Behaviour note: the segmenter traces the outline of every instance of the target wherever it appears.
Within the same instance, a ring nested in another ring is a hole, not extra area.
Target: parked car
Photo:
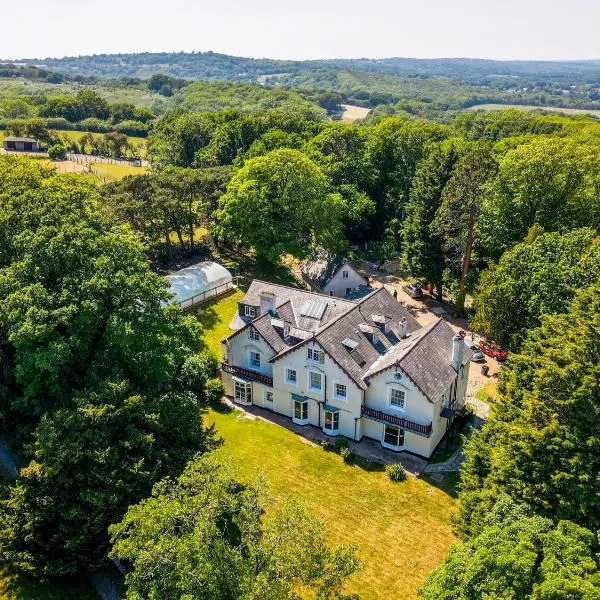
[[[479,345],[480,350],[485,354],[493,358],[499,362],[502,362],[506,360],[508,356],[508,351],[503,349],[495,343],[487,340],[481,340]]]
[[[465,343],[473,353],[470,360],[474,362],[481,362],[485,360],[485,356],[480,347],[476,345],[473,341],[469,341],[465,340]]]
[[[419,298],[423,296],[423,291],[421,286],[417,283],[408,283],[404,285],[403,284],[402,289],[412,298]]]

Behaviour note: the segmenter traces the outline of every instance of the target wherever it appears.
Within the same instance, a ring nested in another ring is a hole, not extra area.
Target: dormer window
[[[255,318],[256,316],[256,308],[253,306],[245,305],[244,308],[244,315],[247,317]]]
[[[324,352],[316,349],[311,348],[307,348],[307,360],[320,363],[320,364],[324,364]]]

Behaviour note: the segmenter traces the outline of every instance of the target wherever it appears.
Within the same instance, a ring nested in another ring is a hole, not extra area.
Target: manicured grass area
[[[206,345],[217,357],[221,357],[221,340],[232,333],[228,326],[237,308],[237,304],[244,294],[241,290],[236,289],[229,292],[225,295],[215,300],[202,305],[193,311],[204,329],[203,339]]]
[[[237,411],[211,412],[206,417],[207,423],[214,423],[218,434],[226,441],[219,452],[231,459],[241,478],[246,480],[261,476],[275,501],[285,498],[298,498],[322,518],[332,543],[354,544],[363,567],[349,582],[348,591],[360,594],[363,600],[386,598],[416,599],[416,590],[426,574],[441,561],[449,546],[455,541],[448,521],[455,502],[447,493],[423,480],[410,477],[403,483],[390,482],[380,466],[372,464],[347,466],[339,456],[304,441],[291,431],[259,419],[249,419]]]
[[[84,580],[63,580],[50,583],[41,583],[29,578],[12,574],[0,568],[0,600],[101,600],[91,584]]]
[[[92,172],[98,175],[101,180],[112,181],[119,180],[128,175],[140,175],[146,172],[146,167],[135,167],[127,165],[115,164],[92,163]]]
[[[455,503],[451,493],[456,481],[450,480],[439,485],[411,477],[401,483],[393,483],[388,480],[381,466],[370,463],[358,463],[350,467],[337,455],[310,444],[289,430],[259,419],[249,419],[237,411],[230,411],[224,408],[209,411],[205,421],[215,424],[217,433],[225,442],[219,452],[232,461],[242,479],[252,479],[259,475],[263,477],[275,502],[287,496],[297,498],[321,516],[333,543],[347,543],[355,546],[364,567],[350,581],[348,591],[359,593],[363,600],[382,598],[415,599],[417,587],[427,573],[442,560],[450,544],[455,541],[448,521]],[[220,340],[229,333],[228,324],[234,314],[242,292],[236,291],[200,308],[196,313],[205,330],[204,337],[207,346],[220,356]]]

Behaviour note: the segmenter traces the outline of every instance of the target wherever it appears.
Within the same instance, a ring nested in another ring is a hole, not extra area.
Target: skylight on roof
[[[309,317],[317,319],[321,319],[327,307],[327,303],[319,300],[311,299],[307,303],[303,308],[300,315],[304,316]]]
[[[347,338],[342,341],[342,345],[343,345],[350,350],[354,350],[358,345],[358,342],[355,341],[348,338]]]

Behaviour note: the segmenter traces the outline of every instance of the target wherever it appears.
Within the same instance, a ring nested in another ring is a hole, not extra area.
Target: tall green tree
[[[531,226],[538,224],[548,231],[588,226],[597,228],[600,218],[600,143],[593,137],[568,137],[538,136],[506,153],[500,161],[498,172],[490,187],[490,192],[483,203],[479,225],[482,242],[495,259],[503,252],[522,240]]]
[[[462,534],[475,535],[480,531],[484,517],[501,491],[517,501],[528,504],[535,512],[552,519],[565,519],[596,530],[600,525],[600,283],[596,283],[577,295],[566,313],[543,316],[540,327],[532,331],[519,352],[510,356],[507,370],[501,374],[500,385],[501,398],[492,408],[490,417],[481,431],[473,436],[465,448],[466,460],[461,469],[461,500],[458,524]]]
[[[288,253],[298,257],[306,256],[314,245],[320,244],[331,249],[339,248],[341,240],[342,220],[346,207],[339,195],[330,193],[329,183],[319,167],[298,150],[278,149],[266,155],[249,160],[233,176],[215,214],[217,221],[217,232],[221,237],[255,249],[256,253],[273,261],[279,260],[283,254]]]
[[[578,289],[586,287],[600,280],[600,238],[593,229],[577,229],[561,234],[556,232],[534,235],[503,254],[498,264],[493,264],[481,274],[474,299],[475,315],[470,323],[471,327],[480,334],[492,339],[511,350],[517,350],[531,329],[539,326],[542,315],[564,312]]]
[[[597,553],[598,543],[596,535],[591,531],[568,521],[561,521],[555,525],[552,520],[534,515],[525,507],[517,505],[502,496],[486,519],[486,525],[480,534],[465,543],[453,546],[442,564],[429,575],[419,591],[420,597],[426,600],[468,600],[478,598],[501,598],[507,600],[597,600],[600,596],[600,566]]]
[[[135,235],[127,227],[116,225],[100,211],[97,189],[74,176],[61,176],[28,160],[0,157],[0,355],[2,359],[0,408],[3,434],[28,464],[0,498],[0,560],[39,576],[62,575],[98,565],[107,551],[107,526],[121,516],[128,505],[147,495],[156,479],[179,473],[188,457],[211,446],[211,435],[201,427],[202,394],[190,384],[199,381],[198,370],[190,361],[200,348],[198,323],[169,305],[165,282],[148,270],[148,262]]]
[[[274,509],[265,517],[265,503],[259,488],[237,482],[226,468],[217,465],[214,458],[191,462],[178,480],[167,480],[156,485],[152,497],[129,508],[122,522],[110,528],[114,543],[113,555],[133,565],[126,577],[127,599],[145,598],[166,599],[171,598],[285,600],[298,598],[297,590],[300,586],[309,597],[321,600],[348,598],[342,592],[342,584],[359,566],[352,547],[340,546],[330,549],[323,524],[297,503],[286,503]]]
[[[412,181],[419,162],[425,157],[431,144],[447,138],[447,130],[442,126],[422,121],[409,121],[396,117],[384,119],[369,131],[366,147],[366,156],[370,170],[369,196],[375,201],[377,208],[374,235],[379,237],[394,219],[402,221],[404,214],[404,207],[409,197]]]
[[[409,200],[406,205],[406,217],[403,228],[403,266],[415,277],[434,286],[438,298],[442,299],[442,288],[444,271],[446,267],[442,239],[435,229],[434,220],[441,205],[443,192],[450,179],[458,158],[458,153],[454,145],[437,144],[432,149],[428,157],[419,163],[412,184]]]
[[[457,312],[463,313],[466,294],[466,283],[472,263],[472,255],[476,240],[476,224],[485,190],[484,186],[492,175],[494,164],[487,145],[477,144],[470,151],[466,151],[457,163],[452,175],[443,192],[442,202],[437,212],[433,228],[434,234],[443,240],[443,247],[448,265],[458,276],[458,292],[455,304]]]

